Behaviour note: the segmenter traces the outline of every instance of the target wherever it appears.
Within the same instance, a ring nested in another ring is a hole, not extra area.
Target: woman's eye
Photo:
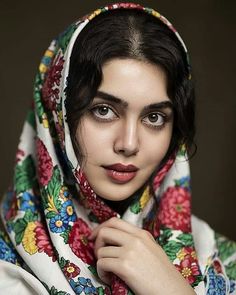
[[[103,105],[99,106],[95,106],[95,107],[91,109],[92,114],[96,117],[103,120],[111,120],[117,117],[117,116],[111,108],[107,106]]]
[[[162,127],[160,126],[164,125],[165,121],[165,116],[159,113],[152,113],[148,115],[147,115],[143,120],[144,123],[151,126],[152,127]]]

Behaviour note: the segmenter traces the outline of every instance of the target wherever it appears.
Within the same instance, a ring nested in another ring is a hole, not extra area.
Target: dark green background
[[[194,76],[196,80],[197,100],[197,138],[198,151],[191,163],[193,198],[193,213],[206,220],[215,229],[236,241],[236,188],[236,162],[235,158],[236,142],[236,81],[235,77],[236,65],[236,1],[225,0],[199,1],[180,1],[160,0],[158,1],[138,1],[143,5],[153,7],[167,17],[174,25],[180,33],[189,49]],[[0,194],[6,189],[11,180],[15,151],[25,115],[32,96],[32,87],[35,73],[41,57],[51,40],[69,24],[83,15],[107,3],[106,1],[55,1],[6,1],[0,0],[0,101],[1,105],[0,126],[0,166],[1,170],[0,179]]]

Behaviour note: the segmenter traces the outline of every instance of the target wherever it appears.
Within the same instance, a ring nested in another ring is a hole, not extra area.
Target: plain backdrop
[[[236,191],[236,159],[235,155],[236,147],[236,81],[235,77],[236,65],[236,0],[208,0],[188,1],[160,0],[158,1],[139,1],[138,3],[154,8],[169,19],[181,34],[189,50],[194,77],[196,81],[197,107],[197,133],[196,140],[198,147],[197,155],[191,160],[191,165],[193,200],[193,213],[206,221],[216,230],[232,239],[236,240]],[[53,38],[65,29],[67,25],[87,13],[107,3],[106,1],[71,1],[52,0],[48,1],[8,1],[0,0],[0,105],[1,109],[0,122],[0,191],[1,195],[11,182],[16,148],[26,112],[32,98],[33,81],[41,56]]]

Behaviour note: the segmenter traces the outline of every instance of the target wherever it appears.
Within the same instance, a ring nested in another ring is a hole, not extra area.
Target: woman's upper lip
[[[122,163],[118,163],[111,165],[107,166],[103,166],[104,168],[117,171],[122,172],[134,172],[138,170],[139,169],[135,166],[131,164],[127,165],[121,164]]]

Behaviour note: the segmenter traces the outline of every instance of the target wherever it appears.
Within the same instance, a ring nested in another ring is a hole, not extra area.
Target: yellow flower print
[[[158,18],[160,18],[160,13],[156,12],[158,11],[152,10],[152,15]]]
[[[58,111],[58,122],[61,127],[63,124],[63,114],[61,110],[59,113]]]
[[[90,20],[94,18],[95,16],[100,14],[101,13],[101,9],[98,9],[92,13],[88,18]]]
[[[56,209],[53,199],[53,196],[49,196],[48,194],[48,206],[47,210],[49,211],[53,211],[57,213],[58,213],[57,207]]]
[[[182,269],[182,272],[181,272],[184,278],[188,278],[191,274],[192,276],[192,272],[190,268],[186,267]]]
[[[191,253],[191,257],[194,259],[197,259],[197,256],[196,251],[192,251]]]
[[[45,73],[47,70],[47,66],[42,63],[39,65],[39,69],[40,73]]]
[[[177,257],[181,262],[183,260],[187,253],[185,252],[184,248],[182,249],[178,252],[176,256],[177,256]]]
[[[67,187],[66,186],[62,186],[59,193],[60,198],[64,201],[68,200],[69,196],[69,192]]]
[[[150,198],[149,187],[147,187],[144,191],[140,199],[140,207],[143,209],[149,200]]]
[[[44,56],[52,58],[54,54],[54,52],[48,49],[48,51],[47,49],[45,53]]]
[[[36,235],[34,231],[36,227],[36,223],[34,222],[29,222],[29,223],[26,228],[24,234],[22,241],[22,244],[25,251],[31,255],[35,254],[38,250],[38,248],[36,244]]]
[[[49,128],[49,123],[47,117],[48,116],[44,113],[42,116],[42,121],[44,129],[45,128]]]
[[[54,52],[50,50],[47,50],[45,53],[41,63],[40,64],[39,69],[40,73],[46,73],[48,68],[48,63],[47,61],[45,65],[45,61],[47,60],[51,60],[52,56],[53,58]]]
[[[177,256],[177,257],[181,262],[185,257],[186,255],[190,255],[195,261],[197,258],[197,256],[196,251],[192,250],[191,248],[187,247],[188,248],[183,248],[178,252],[176,256]]]

